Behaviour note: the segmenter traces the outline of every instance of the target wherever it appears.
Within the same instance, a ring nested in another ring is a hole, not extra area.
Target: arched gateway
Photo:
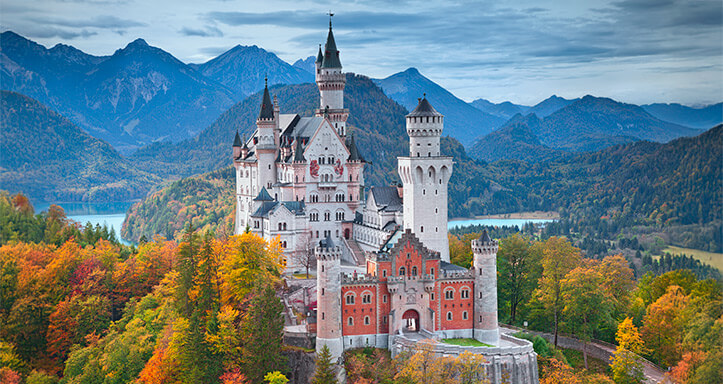
[[[418,312],[413,309],[408,309],[403,315],[404,325],[405,323],[404,331],[413,332],[419,332],[419,320],[420,316]]]

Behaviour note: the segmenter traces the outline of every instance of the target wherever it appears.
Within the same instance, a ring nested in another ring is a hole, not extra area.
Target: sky
[[[318,47],[326,38],[329,17],[326,12],[333,12],[334,33],[345,71],[383,78],[412,67],[466,101],[482,98],[495,102],[510,101],[531,106],[553,94],[568,98],[590,94],[630,103],[676,102],[696,106],[723,101],[723,0],[569,0],[547,1],[533,0],[457,1],[453,0],[395,1],[370,0],[292,1],[172,0],[0,0],[0,30],[11,30],[48,47],[62,42],[94,55],[109,55],[139,37],[188,63],[202,63],[236,45],[256,45],[274,53],[289,63],[316,54]]]

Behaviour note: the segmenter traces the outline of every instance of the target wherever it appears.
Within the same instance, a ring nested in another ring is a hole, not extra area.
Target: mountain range
[[[617,102],[611,99],[588,96],[573,101],[542,119],[535,113],[530,113],[526,116],[516,115],[501,128],[477,140],[469,149],[471,156],[488,161],[504,159],[521,159],[529,161],[539,161],[562,155],[566,152],[593,152],[610,146],[642,140],[666,142],[679,137],[697,135],[702,131],[660,120],[647,112],[639,106]]]

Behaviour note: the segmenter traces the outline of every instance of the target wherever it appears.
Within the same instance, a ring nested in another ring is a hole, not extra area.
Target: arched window
[[[454,298],[454,289],[452,288],[447,288],[445,291],[445,299],[448,300],[453,300]]]
[[[468,319],[468,313],[469,312],[465,311],[463,313],[463,319],[466,320]]]
[[[405,276],[405,271],[406,273],[405,267],[400,267],[399,272],[399,276]]]
[[[350,317],[348,319],[348,324],[349,326],[353,326],[353,319],[354,318]]]
[[[367,291],[362,294],[362,303],[365,304],[371,304],[372,300],[372,295],[371,293]]]
[[[369,316],[365,316],[364,320],[364,324],[367,325],[371,324],[370,323],[370,319]]]
[[[431,274],[434,278],[435,272],[434,268],[430,268],[430,276]]]
[[[355,304],[355,298],[353,294],[352,293],[345,295],[345,301],[347,305],[351,305]]]
[[[465,288],[460,290],[460,295],[462,299],[468,299],[469,297],[469,289]]]
[[[417,267],[415,266],[413,267],[412,268],[412,276],[417,276]]]
[[[450,321],[452,320],[452,312],[447,312],[447,320]]]

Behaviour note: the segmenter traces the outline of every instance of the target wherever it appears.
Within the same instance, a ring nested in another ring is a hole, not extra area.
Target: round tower
[[[259,171],[257,190],[264,188],[271,190],[272,185],[277,181],[275,161],[277,156],[278,141],[277,143],[276,121],[277,123],[275,108],[271,101],[267,83],[266,84],[264,90],[259,116],[256,122],[257,128],[257,136],[256,151]]]
[[[439,252],[442,260],[449,262],[449,246],[447,234],[448,196],[448,182],[452,172],[452,157],[441,156],[440,147],[440,137],[442,133],[444,116],[435,110],[424,96],[414,110],[406,116],[407,132],[410,138],[410,153],[408,157],[398,157],[398,172],[403,183],[403,220],[405,229],[410,229],[427,248]]]
[[[341,357],[343,349],[341,326],[341,271],[340,262],[342,254],[341,248],[333,243],[331,236],[321,241],[315,249],[317,263],[317,326],[316,351],[320,352],[325,344],[329,349],[333,358]]]
[[[475,280],[474,313],[474,338],[481,342],[493,345],[497,345],[499,340],[499,332],[497,312],[497,290],[496,257],[498,249],[498,242],[490,238],[486,230],[484,230],[480,238],[471,242],[473,253],[473,264]]]
[[[316,115],[327,117],[342,138],[346,135],[346,122],[350,112],[344,108],[344,91],[346,80],[345,75],[342,71],[339,51],[337,48],[332,30],[332,24],[330,19],[329,26],[329,30],[323,54],[320,48],[315,65],[316,69],[316,80],[320,93],[320,108],[316,111]]]

